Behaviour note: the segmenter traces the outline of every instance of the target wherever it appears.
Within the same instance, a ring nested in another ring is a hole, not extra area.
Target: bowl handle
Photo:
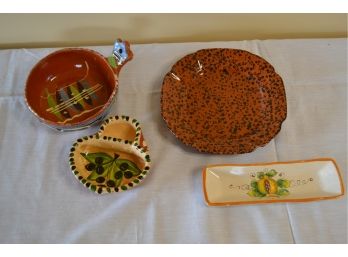
[[[107,58],[106,58],[109,64],[112,68],[115,74],[118,75],[120,71],[124,64],[125,64],[133,58],[133,54],[130,48],[130,45],[128,41],[122,41],[121,39],[117,39],[114,45],[113,51],[113,55]]]

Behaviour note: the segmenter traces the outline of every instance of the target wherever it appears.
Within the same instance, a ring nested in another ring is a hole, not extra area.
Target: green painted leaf
[[[279,189],[277,193],[277,195],[281,196],[285,196],[290,194],[290,192],[286,189],[282,188],[284,189]]]
[[[254,180],[252,181],[251,182],[251,186],[253,189],[257,189],[258,185],[257,187],[257,182],[258,181]]]
[[[283,188],[289,188],[290,186],[290,181],[288,180],[282,179],[278,179],[277,182],[278,187]]]
[[[102,152],[99,152],[95,153],[87,153],[89,154],[81,153],[81,154],[85,159],[92,163],[96,164],[95,160],[97,157],[101,157],[103,161],[102,160],[102,164],[105,164],[110,162],[113,161],[114,158],[107,154]]]
[[[115,180],[114,176],[112,176],[116,167],[115,166],[115,162],[114,160],[107,165],[109,165],[107,169],[108,173],[106,175],[106,180],[113,180],[113,181]]]
[[[254,197],[254,192],[253,191],[249,191],[247,194],[252,197]]]
[[[264,172],[257,172],[257,178],[262,179],[264,176]]]
[[[119,169],[116,163],[116,159],[112,159],[114,160],[112,162],[107,165],[109,165],[107,169],[105,175],[103,172],[103,174],[107,181],[109,180],[114,182],[115,183],[115,187],[119,187],[120,186],[123,179],[123,172],[121,172],[121,177],[117,178],[116,179],[115,175],[117,171],[118,173]]]
[[[77,95],[81,95],[81,94],[78,90],[76,86],[76,83],[74,83],[69,86],[69,87],[74,97],[79,96]],[[84,103],[83,98],[79,97],[75,99],[77,100],[76,101],[84,108],[86,108]]]
[[[277,171],[273,169],[269,170],[266,174],[266,176],[271,177],[275,176],[277,173]]]
[[[131,161],[123,159],[117,159],[116,161],[116,165],[118,169],[118,170],[122,170],[121,167],[124,166],[128,167],[123,169],[124,171],[128,170],[132,172],[134,177],[135,176],[140,175],[141,171],[136,165],[136,164]]]
[[[113,181],[115,183],[115,187],[121,186],[124,177],[125,172],[129,173],[130,171],[133,177],[139,175],[141,171],[136,164],[131,161],[124,159],[118,159],[119,155],[115,154],[114,157],[102,152],[98,152],[96,153],[81,153],[81,157],[82,156],[89,162],[94,164],[95,168],[91,172],[87,179],[92,180],[97,180],[98,177],[104,177],[106,181],[102,183],[109,181]],[[96,170],[103,166],[103,170],[102,174],[98,174]],[[119,173],[116,177],[116,173]]]
[[[101,152],[96,152],[98,153],[87,153],[89,154],[81,153],[81,154],[85,159],[91,163],[95,164],[95,167],[90,174],[87,179],[91,180],[95,180],[99,177],[101,176],[107,178],[108,173],[110,172],[110,167],[111,169],[113,161],[114,160],[112,157],[105,153]],[[104,171],[103,170],[102,174],[98,174],[97,171],[98,166],[101,167],[99,166],[103,167]]]
[[[99,174],[95,171],[97,170],[93,170],[91,174],[86,178],[90,180],[95,180],[99,177],[101,176],[105,178],[106,180],[109,172],[110,172],[110,168],[112,167],[112,162],[110,163],[104,164],[102,165],[104,169],[103,173],[101,174]]]
[[[48,106],[51,108],[55,108],[57,105],[57,103],[54,97],[50,94],[49,93],[46,87],[47,100]],[[58,119],[62,121],[63,120],[64,120],[62,116],[59,111],[56,111],[52,112]]]
[[[121,184],[123,177],[122,178],[115,181],[115,185],[116,183],[115,187],[119,187]]]
[[[260,191],[254,190],[252,190],[247,193],[247,194],[252,197],[265,197],[266,195],[262,193],[258,192]]]
[[[267,195],[265,194],[264,194],[258,191],[254,191],[255,196],[258,197],[264,197]]]

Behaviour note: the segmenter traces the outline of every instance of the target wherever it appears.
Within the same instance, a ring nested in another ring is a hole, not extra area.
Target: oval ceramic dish
[[[121,68],[127,61],[131,60],[133,55],[127,42],[118,40],[115,44],[112,57],[106,58],[97,52],[88,49],[76,48],[68,48],[57,51],[47,56],[37,63],[31,71],[26,82],[25,95],[27,105],[34,115],[47,125],[58,130],[72,130],[87,127],[103,119],[112,103],[118,90],[118,75]]]
[[[240,164],[210,165],[203,169],[203,190],[206,203],[211,206],[218,206],[248,204],[286,202],[304,202],[331,199],[333,199],[344,195],[344,187],[341,174],[335,161],[329,158],[323,158],[310,160],[283,162],[252,164]]]
[[[265,145],[280,131],[282,122],[286,119],[287,111],[286,97],[282,79],[268,62],[258,56],[243,50],[227,49],[204,49],[192,54],[187,55],[174,64],[170,72],[165,76],[162,86],[161,109],[162,115],[168,127],[178,139],[187,145],[191,146],[202,152],[225,154],[235,154],[251,152],[257,147]]]
[[[86,187],[99,194],[106,193],[125,191],[136,186],[148,175],[150,168],[150,158],[145,140],[139,123],[136,119],[132,119],[127,116],[114,116],[105,120],[100,129],[95,135],[86,136],[78,139],[73,145],[70,151],[69,160],[71,169],[76,178]]]

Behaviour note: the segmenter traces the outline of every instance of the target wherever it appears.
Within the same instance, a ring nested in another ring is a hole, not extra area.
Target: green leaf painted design
[[[121,184],[123,177],[122,175],[121,178],[117,178],[115,177],[115,173],[118,171],[116,163],[116,161],[113,161],[110,166],[110,169],[108,169],[108,172],[106,176],[108,178],[105,180],[110,181],[112,181],[114,183],[115,187],[119,187],[120,183]]]
[[[117,166],[120,170],[122,166],[127,166],[127,169],[125,170],[128,170],[132,172],[133,176],[136,176],[140,174],[141,172],[141,171],[136,165],[136,164],[128,160],[124,159],[120,159],[116,161]]]
[[[277,173],[277,171],[273,169],[269,170],[267,173],[266,171],[266,176],[271,177],[275,176]]]
[[[76,83],[74,83],[69,86],[69,87],[74,97],[79,96],[77,95],[81,95],[81,94],[78,90],[76,86]],[[80,105],[81,104],[82,107],[85,108],[85,104],[84,103],[83,98],[79,97],[80,98],[76,98],[76,103],[77,101]]]
[[[257,190],[257,182],[258,181],[254,180],[252,181],[251,182],[251,186],[252,188]]]
[[[286,189],[279,189],[277,193],[277,195],[281,196],[285,196],[290,194],[290,192]]]
[[[108,173],[109,171],[110,173],[110,169],[112,165],[112,163],[108,163],[103,165],[102,166],[104,170],[102,174],[98,174],[98,172],[94,169],[91,174],[86,178],[90,180],[95,180],[99,177],[106,177]]]
[[[57,103],[54,97],[50,94],[49,93],[46,87],[47,101],[49,108],[53,108],[57,106]],[[51,112],[61,121],[64,120],[62,115],[61,115],[59,111],[53,111],[55,112]]]
[[[254,189],[252,190],[247,193],[249,196],[256,197],[265,197],[266,195],[260,192],[256,189]]]
[[[119,187],[121,185],[123,178],[123,172],[120,172],[121,175],[120,178],[117,178],[115,184],[116,182],[116,187]]]
[[[289,188],[290,186],[290,181],[285,179],[278,179],[277,182],[278,187],[283,188]]]
[[[112,157],[108,154],[101,152],[95,153],[80,153],[89,163],[85,167],[87,171],[91,172],[87,179],[95,181],[99,184],[106,184],[107,187],[117,187],[121,186],[123,179],[130,179],[141,174],[141,170],[137,166],[136,164],[131,161],[124,159],[119,159],[119,154],[114,154],[114,157]]]
[[[96,153],[87,153],[89,154],[81,153],[81,154],[85,159],[94,164],[97,164],[95,160],[99,157],[100,158],[102,158],[102,164],[105,164],[110,162],[113,161],[114,158],[107,154],[102,152],[98,152]]]
[[[262,179],[264,176],[264,172],[257,172],[257,178]]]

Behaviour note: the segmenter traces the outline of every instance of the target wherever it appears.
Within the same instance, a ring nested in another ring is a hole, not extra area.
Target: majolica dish
[[[173,132],[175,136],[185,144],[193,147],[199,151],[204,152],[224,154],[235,154],[251,152],[257,147],[265,145],[280,131],[282,122],[286,119],[287,111],[286,96],[282,79],[275,71],[271,64],[260,57],[247,51],[232,49],[204,49],[188,55],[176,62],[164,78],[162,86],[161,107],[162,115],[169,129]]]
[[[38,62],[31,71],[27,79],[25,91],[26,102],[32,113],[44,123],[53,128],[60,130],[72,130],[87,127],[103,119],[107,113],[114,99],[118,89],[118,75],[123,65],[131,59],[133,55],[130,49],[129,42],[119,40],[114,44],[113,56],[106,58],[97,52],[88,49],[78,48],[68,48],[60,50],[50,54]]]
[[[281,202],[304,202],[331,199],[333,199],[344,195],[344,187],[341,174],[335,161],[330,158],[322,158],[318,159],[284,162],[246,164],[210,165],[204,168],[202,173],[203,183],[203,190],[206,203],[211,206],[221,206],[247,204],[272,203]]]
[[[114,116],[105,120],[99,130],[96,134],[79,138],[72,146],[69,157],[69,161],[71,169],[76,178],[86,187],[99,194],[106,193],[125,191],[138,185],[148,174],[150,170],[150,158],[147,145],[144,139],[142,130],[138,121],[127,116]]]

